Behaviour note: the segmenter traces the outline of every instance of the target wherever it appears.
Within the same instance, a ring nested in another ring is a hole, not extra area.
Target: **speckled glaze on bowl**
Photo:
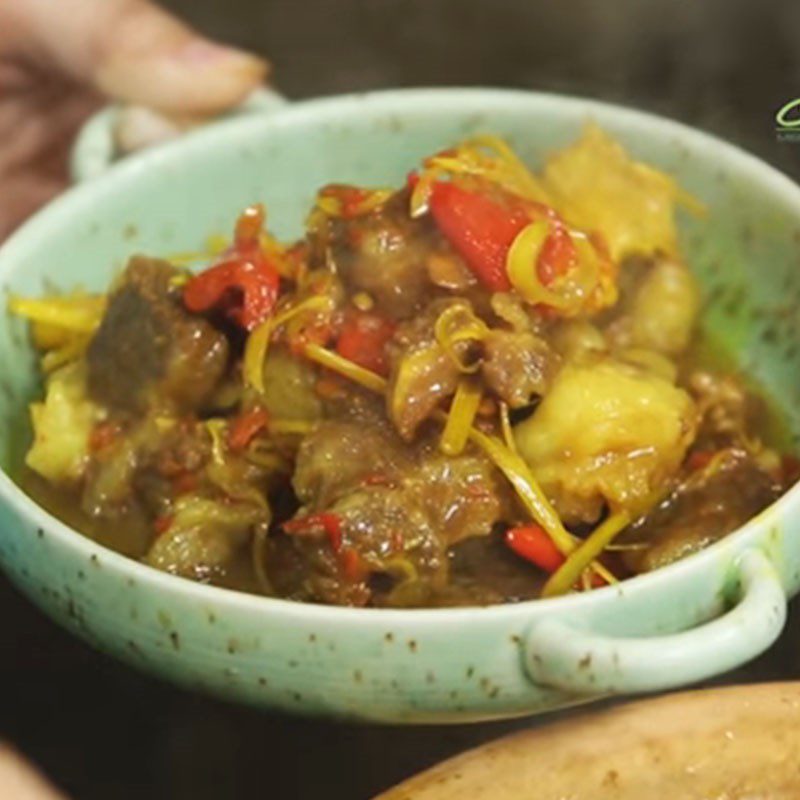
[[[585,595],[482,609],[392,611],[330,608],[249,596],[197,584],[157,572],[109,551],[66,527],[31,502],[5,474],[0,474],[0,560],[9,577],[41,608],[79,636],[141,668],[183,684],[248,703],[304,713],[396,722],[468,721],[543,711],[612,692],[646,691],[686,684],[737,666],[770,646],[784,624],[786,597],[800,589],[800,490],[794,489],[742,529],[706,551],[663,570]],[[683,246],[709,297],[705,323],[785,409],[794,436],[800,431],[800,317],[796,312],[800,291],[800,189],[765,164],[719,140],[662,119],[593,102],[528,93],[479,90],[414,90],[328,99],[289,106],[274,113],[228,121],[129,160],[53,203],[0,248],[0,290],[36,294],[46,286],[104,288],[131,252],[166,253],[196,249],[209,233],[228,230],[238,208],[259,199],[268,205],[272,227],[283,237],[297,236],[316,187],[329,181],[395,185],[421,156],[468,134],[489,131],[503,134],[533,163],[575,136],[590,117],[619,137],[633,153],[671,172],[711,208],[707,220],[682,220]],[[22,322],[0,318],[0,458],[7,469],[18,459],[25,435],[23,407],[37,388],[34,359]]]

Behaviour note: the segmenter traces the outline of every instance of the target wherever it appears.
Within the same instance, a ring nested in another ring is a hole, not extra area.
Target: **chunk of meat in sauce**
[[[113,411],[137,415],[152,406],[173,406],[182,410],[203,409],[227,370],[229,349],[227,339],[203,318],[192,316],[183,309],[172,288],[171,281],[179,272],[166,262],[142,257],[133,257],[110,299],[108,309],[87,353],[89,390],[93,398]]]
[[[422,582],[432,588],[443,582],[447,574],[447,548],[467,538],[488,535],[495,523],[509,513],[510,502],[491,464],[478,454],[445,459],[425,445],[405,448],[389,430],[381,443],[368,435],[365,440],[363,429],[352,423],[323,423],[311,439],[311,445],[300,449],[294,487],[307,505],[297,514],[300,519],[313,510],[335,515],[342,532],[342,548],[355,550],[363,567],[357,592],[321,528],[314,536],[291,536],[275,543],[278,550],[293,550],[292,557],[284,553],[278,559],[295,561],[306,578],[293,589],[321,602],[340,602],[344,596],[349,604],[380,602],[381,592],[370,589],[370,576],[385,575],[391,584],[401,578]],[[364,479],[371,476],[381,476],[380,481]]]
[[[167,513],[179,479],[198,474],[210,457],[210,439],[201,425],[150,416],[132,425],[94,453],[83,488],[82,507],[89,516],[113,518],[135,509],[150,517]]]
[[[439,535],[448,547],[465,539],[487,535],[495,523],[509,515],[512,503],[510,493],[492,464],[480,454],[465,454],[458,457],[444,457],[435,452],[423,456],[415,469],[405,475],[402,486],[409,495],[422,497]]]
[[[717,469],[691,476],[663,503],[629,529],[625,538],[635,542],[647,542],[647,549],[625,551],[625,562],[635,572],[651,571],[688,556],[710,545],[742,525],[776,499],[783,489],[745,451],[732,449],[725,452]]]
[[[350,294],[364,291],[373,298],[378,313],[396,320],[408,318],[420,309],[429,298],[433,287],[429,277],[428,257],[440,237],[429,219],[413,220],[408,217],[408,194],[402,191],[396,194],[375,212],[349,219],[330,219],[323,232],[324,248]]]
[[[410,455],[386,425],[366,425],[345,421],[328,421],[321,424],[303,440],[298,453],[292,486],[300,501],[312,510],[323,509],[363,482],[391,483],[397,480],[402,471],[410,466]]]
[[[500,330],[492,330],[483,342],[482,376],[491,390],[511,408],[520,408],[528,405],[533,397],[544,395],[557,368],[558,358],[544,340],[531,333],[522,333]]]
[[[145,558],[146,563],[163,571],[204,582],[221,576],[230,562],[236,557],[237,552],[250,543],[256,526],[269,524],[269,512],[254,504],[222,502],[199,496],[189,495],[179,500],[176,504],[172,521],[167,530],[157,537]]]

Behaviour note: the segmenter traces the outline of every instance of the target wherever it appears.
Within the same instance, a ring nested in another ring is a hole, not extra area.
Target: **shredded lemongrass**
[[[253,388],[261,394],[265,392],[263,369],[270,341],[275,328],[274,319],[268,319],[257,326],[249,335],[246,341],[242,367],[245,383]]]
[[[542,304],[549,306],[568,316],[573,316],[589,306],[595,311],[616,301],[616,291],[612,281],[603,281],[598,256],[592,244],[582,232],[571,230],[568,234],[577,254],[577,259],[566,275],[557,275],[549,286],[544,285],[539,274],[538,260],[545,242],[551,231],[550,223],[543,218],[529,224],[519,232],[512,243],[506,258],[506,271],[512,285],[526,302],[533,305]]]
[[[408,558],[401,556],[395,556],[385,562],[384,567],[387,572],[398,575],[403,578],[402,584],[415,581],[419,579],[418,570]]]
[[[508,191],[524,198],[539,202],[548,200],[547,194],[544,188],[513,150],[503,139],[493,136],[477,136],[463,142],[456,147],[435,155],[426,161],[426,166],[433,169],[454,174],[470,175],[496,183]]]
[[[473,373],[479,369],[480,364],[477,362],[470,364],[463,361],[455,346],[462,342],[481,341],[489,333],[489,329],[485,323],[475,315],[471,307],[464,303],[455,303],[443,310],[436,320],[434,327],[434,334],[438,343],[460,371],[464,373]]]
[[[271,338],[276,329],[301,313],[328,308],[332,305],[332,299],[325,295],[314,295],[264,321],[248,336],[243,359],[243,373],[246,383],[262,394],[265,390],[263,370]]]
[[[366,369],[334,352],[315,344],[307,344],[303,350],[307,358],[347,378],[372,391],[380,393],[385,392],[388,386],[387,380],[378,374]]]
[[[515,454],[517,454],[516,442],[514,438],[510,419],[508,403],[501,401],[499,405],[499,412],[501,429],[505,443],[509,450]]]
[[[88,345],[89,340],[88,336],[75,334],[71,340],[57,349],[53,349],[44,354],[41,359],[41,364],[42,370],[46,373],[51,373],[68,363],[77,359],[84,353]]]
[[[530,305],[542,303],[562,311],[567,305],[567,299],[542,285],[537,266],[538,259],[550,231],[550,225],[547,220],[541,219],[531,223],[521,230],[512,243],[507,256],[506,269],[511,284]]]
[[[212,444],[212,458],[214,463],[220,465],[224,464],[225,460],[225,446],[223,440],[223,433],[227,427],[225,420],[217,418],[213,418],[205,421],[205,426],[209,433]]]
[[[469,438],[484,451],[510,482],[535,521],[543,527],[559,550],[566,556],[575,549],[573,537],[564,527],[557,513],[550,503],[524,460],[518,455],[512,452],[499,440],[495,437],[487,435],[473,428]]]
[[[385,189],[363,189],[352,187],[340,187],[346,191],[355,191],[360,193],[361,199],[355,203],[346,203],[341,196],[336,193],[337,187],[331,187],[317,194],[316,206],[327,215],[332,217],[361,216],[375,210],[384,204],[394,194],[393,190]]]
[[[271,419],[268,424],[268,431],[272,434],[290,434],[305,435],[311,432],[315,428],[315,423],[304,420],[280,419]]]
[[[96,296],[76,297],[52,297],[36,299],[11,296],[8,302],[8,308],[11,313],[27,318],[35,324],[50,326],[74,333],[92,334],[100,324],[105,306],[105,298]]]
[[[468,379],[462,379],[457,386],[440,440],[440,450],[447,456],[457,456],[462,452],[469,437],[477,411],[481,401],[482,392],[480,386],[476,381]]]
[[[550,597],[568,593],[584,572],[622,530],[627,527],[631,520],[630,514],[625,511],[617,511],[612,514],[604,521],[576,548],[569,554],[564,562],[559,568],[548,580],[542,590],[542,597]]]

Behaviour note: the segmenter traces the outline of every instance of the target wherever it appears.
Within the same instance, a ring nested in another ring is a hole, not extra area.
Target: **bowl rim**
[[[556,93],[475,87],[423,87],[345,94],[292,102],[271,113],[227,119],[119,163],[107,173],[68,190],[30,218],[0,246],[0,291],[7,290],[7,281],[16,273],[15,255],[62,217],[68,220],[90,207],[96,195],[126,181],[135,181],[138,174],[158,169],[175,158],[188,158],[221,140],[239,137],[249,140],[253,132],[304,124],[341,124],[344,112],[374,111],[401,117],[405,113],[460,111],[468,105],[482,113],[523,103],[528,113],[563,113],[577,117],[597,117],[621,127],[675,141],[676,146],[707,153],[713,160],[731,167],[792,207],[800,222],[800,186],[770,164],[731,143],[703,131],[659,115],[618,104]],[[531,609],[571,611],[645,591],[656,591],[683,573],[708,570],[729,552],[731,559],[767,519],[794,502],[800,503],[800,482],[743,525],[702,551],[672,564],[587,593],[485,606],[398,609],[333,606],[264,596],[198,582],[161,571],[96,542],[46,511],[16,484],[4,468],[0,467],[0,501],[10,506],[19,516],[51,535],[87,561],[102,555],[103,563],[123,577],[134,578],[149,590],[235,610],[273,612],[300,620],[408,624],[448,624],[471,621],[478,613],[482,619],[529,617]]]

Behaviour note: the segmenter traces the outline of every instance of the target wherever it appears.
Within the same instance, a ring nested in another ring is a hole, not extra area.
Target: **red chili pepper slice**
[[[431,213],[438,227],[482,283],[492,291],[508,291],[511,287],[506,270],[506,258],[513,241],[522,229],[536,219],[547,218],[552,224],[553,229],[544,244],[536,265],[531,265],[531,269],[538,269],[542,282],[547,286],[556,276],[564,274],[575,265],[577,255],[575,247],[563,221],[553,209],[543,204],[508,196],[505,201],[463,189],[454,183],[441,181],[433,184],[429,203]]]
[[[361,481],[361,486],[385,486],[392,485],[394,481],[389,475],[382,473],[370,473],[363,477]]]
[[[222,262],[193,277],[185,286],[183,292],[183,302],[187,309],[195,313],[202,313],[221,306],[229,318],[248,331],[253,329],[270,315],[277,301],[280,279],[278,271],[266,258],[259,242],[259,236],[266,216],[262,205],[246,208],[237,221],[234,246]]]
[[[226,299],[231,303],[225,310],[226,315],[243,328],[250,331],[267,318],[273,309],[278,296],[279,280],[278,272],[261,257],[247,259],[237,258],[217,265],[192,278],[184,287],[183,300],[187,309],[195,313],[205,312],[224,303]]]
[[[543,528],[535,523],[509,529],[505,535],[506,544],[518,555],[549,574],[556,572],[566,559],[564,555],[560,552]],[[592,571],[590,577],[591,585],[596,588],[607,584],[603,577]]]
[[[291,352],[294,356],[302,357],[306,347],[310,344],[314,344],[325,347],[329,344],[335,333],[334,328],[330,321],[326,320],[315,321],[310,324],[305,326],[295,335],[288,339],[288,345]]]
[[[336,345],[337,352],[343,357],[371,371],[384,375],[388,375],[388,361],[386,351],[386,345],[395,332],[395,325],[377,314],[351,310],[346,314],[343,326]]]
[[[478,278],[492,291],[508,291],[510,287],[505,264],[507,253],[516,236],[530,221],[529,215],[521,208],[509,208],[483,195],[467,191],[451,182],[435,182],[432,187],[429,204],[430,211],[438,227]]]
[[[510,528],[505,535],[505,542],[516,554],[550,574],[554,573],[564,562],[565,558],[542,527],[536,524],[531,524]]]
[[[269,423],[269,414],[264,408],[257,407],[237,417],[232,421],[228,433],[228,444],[231,450],[238,451],[245,450],[250,443]]]
[[[705,450],[695,450],[688,456],[686,464],[690,470],[695,471],[703,469],[710,463],[715,455],[715,451]]]
[[[337,554],[342,550],[343,540],[343,532],[341,519],[339,515],[327,512],[319,512],[296,518],[283,523],[283,529],[286,533],[304,535],[311,533],[320,528],[327,534],[332,548]]]

